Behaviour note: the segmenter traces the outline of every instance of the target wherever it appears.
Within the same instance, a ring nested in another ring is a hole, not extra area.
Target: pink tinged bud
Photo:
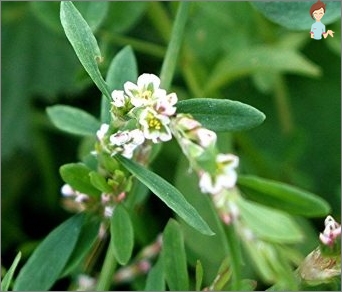
[[[199,144],[203,147],[205,148],[216,143],[216,139],[217,139],[216,133],[212,131],[205,128],[199,128],[196,132],[199,140]]]
[[[130,136],[128,131],[122,131],[124,132],[119,132],[114,134],[110,136],[110,140],[111,144],[118,146],[120,146],[126,143],[130,140]]]
[[[116,201],[119,202],[123,201],[126,197],[126,193],[124,192],[122,192],[117,196]]]
[[[75,191],[73,190],[69,184],[64,184],[61,189],[61,192],[63,196],[67,196],[66,197],[75,195]]]
[[[138,263],[138,267],[141,272],[146,273],[150,270],[151,266],[150,262],[146,260],[142,260]]]
[[[110,202],[111,197],[110,194],[102,193],[101,196],[101,200],[102,204],[106,204],[106,203]]]
[[[192,119],[188,117],[181,117],[178,122],[178,126],[186,130],[192,130],[198,127],[201,127],[201,124],[196,120]]]

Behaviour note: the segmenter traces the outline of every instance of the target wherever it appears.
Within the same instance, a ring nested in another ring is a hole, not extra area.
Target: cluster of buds
[[[331,247],[337,241],[335,240],[341,236],[341,225],[335,221],[333,217],[331,216],[327,216],[324,223],[325,223],[325,228],[322,234],[321,232],[319,236],[321,243],[325,245]]]
[[[217,136],[215,132],[205,128],[197,121],[189,115],[179,113],[172,123],[172,130],[180,145],[185,155],[186,155],[190,162],[191,167],[196,171],[199,177],[199,186],[202,193],[208,193],[214,195],[219,194],[226,189],[230,189],[234,187],[237,179],[237,175],[235,169],[238,165],[239,160],[238,157],[232,154],[225,154],[219,153],[216,147]]]

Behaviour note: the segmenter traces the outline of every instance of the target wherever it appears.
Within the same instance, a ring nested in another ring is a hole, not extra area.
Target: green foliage
[[[118,205],[115,209],[111,218],[111,234],[112,238],[111,241],[114,255],[117,260],[121,265],[125,265],[129,260],[131,256],[134,245],[134,233],[131,220],[129,215],[125,208],[121,205]]]
[[[55,126],[61,130],[72,134],[81,135],[94,135],[99,128],[100,124],[94,117],[82,110],[68,106],[62,105],[55,105],[47,108],[47,113],[49,117]]]
[[[248,188],[246,193],[247,197],[265,205],[274,207],[295,215],[299,215],[307,217],[314,217],[325,216],[330,212],[330,207],[327,202],[320,197],[314,194],[286,184],[269,180],[251,176],[240,176],[238,182],[243,188],[241,189]]]
[[[181,101],[177,104],[177,110],[181,113],[190,113],[205,127],[214,131],[220,132],[225,131],[236,131],[245,130],[257,126],[263,122],[265,118],[265,115],[256,109],[248,105],[236,101],[226,100],[221,100],[205,98],[206,99],[193,99]]]
[[[79,12],[70,1],[62,1],[60,13],[61,20],[65,33],[73,47],[77,56],[87,72],[94,82],[105,96],[110,100],[111,96],[108,87],[103,78],[99,70],[98,63],[102,58],[101,53],[96,40],[90,28],[87,23]]]
[[[315,247],[321,226],[312,226],[307,218],[324,217],[329,211],[340,218],[340,163],[336,158],[339,154],[340,120],[340,2],[328,1],[323,23],[335,32],[335,37],[313,42],[308,35],[312,21],[309,15],[310,2],[195,2],[191,3],[135,2],[64,2],[2,3],[2,67],[6,73],[2,75],[2,157],[3,177],[2,181],[3,231],[2,259],[8,262],[12,254],[35,243],[37,234],[65,215],[61,210],[59,201],[61,181],[58,175],[76,191],[90,195],[90,200],[98,200],[96,210],[84,218],[84,214],[74,216],[52,231],[38,246],[26,262],[14,282],[14,290],[50,290],[59,278],[64,277],[72,284],[68,288],[73,289],[80,273],[99,275],[97,289],[108,290],[118,288],[154,290],[181,290],[191,289],[238,290],[268,289],[299,290],[292,270],[308,250],[294,250],[301,244]],[[239,208],[238,225],[225,227],[210,197],[200,193],[197,176],[188,173],[188,164],[174,142],[155,146],[148,157],[151,168],[118,155],[113,157],[104,153],[95,157],[91,152],[101,123],[110,123],[111,90],[122,90],[126,81],[136,82],[139,72],[160,73],[165,88],[178,94],[177,112],[191,114],[206,127],[217,132],[223,151],[236,153],[240,159],[238,186],[242,197],[231,191],[231,199]],[[115,208],[112,218],[103,218],[102,194],[115,194]],[[163,231],[162,253],[144,247],[148,241]],[[8,289],[19,260],[19,254],[2,282],[2,290]],[[131,279],[111,281],[117,276],[116,261],[130,272]],[[144,250],[152,267],[147,273],[139,265],[139,249]],[[105,242],[109,244],[104,265],[98,259]],[[52,131],[49,119],[59,129],[77,137]],[[80,157],[75,157],[77,142],[82,138]],[[340,283],[309,289],[340,288]],[[151,193],[161,199],[165,204],[157,204]],[[128,198],[121,198],[121,183]],[[169,219],[172,209],[177,220]],[[242,233],[246,225],[251,233]],[[68,163],[80,159],[85,163]],[[130,174],[138,179],[124,178]],[[107,232],[112,242],[106,242]]]
[[[20,291],[41,290],[49,290],[60,275],[74,249],[79,236],[84,218],[84,214],[77,214],[60,225],[49,234],[39,245],[21,270],[15,282],[13,290],[15,291],[22,290]]]
[[[187,268],[186,261],[186,255],[184,247],[184,241],[183,237],[182,232],[178,223],[175,220],[171,219],[166,226],[163,235],[163,243],[162,254],[164,267],[165,277],[166,282],[170,290],[175,291],[182,291],[189,290],[189,281]]]
[[[3,278],[1,281],[1,291],[8,291],[8,290],[13,279],[13,276],[21,257],[21,252],[19,252],[15,258],[10,268],[9,269],[3,277]]]
[[[117,160],[140,181],[144,184],[157,196],[171,209],[176,213],[188,224],[203,234],[208,235],[213,235],[214,233],[193,207],[185,200],[183,195],[172,185],[156,174],[148,170],[142,166],[133,161],[128,159],[121,156],[116,156]]]

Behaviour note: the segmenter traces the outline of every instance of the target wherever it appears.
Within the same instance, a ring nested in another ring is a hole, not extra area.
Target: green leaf
[[[165,291],[165,283],[164,276],[165,278],[164,271],[162,257],[159,257],[157,261],[148,274],[144,291]]]
[[[259,237],[264,240],[276,243],[293,243],[298,242],[303,239],[302,233],[298,226],[291,216],[284,212],[273,209],[254,202],[250,202],[244,199],[237,200],[237,202],[240,212],[240,217],[251,230]]]
[[[95,243],[98,236],[100,224],[100,219],[96,217],[89,217],[83,225],[78,239],[75,248],[72,253],[60,277],[64,277],[71,274],[77,268],[88,253]]]
[[[70,1],[62,1],[61,3],[60,16],[61,22],[67,37],[74,49],[81,63],[89,75],[100,90],[110,101],[111,95],[106,83],[103,79],[98,67],[97,61],[102,59],[100,50],[96,40],[89,26],[80,13]]]
[[[68,184],[74,189],[82,193],[87,194],[93,196],[100,196],[101,192],[91,184],[89,173],[92,171],[82,163],[69,163],[71,164],[66,164],[60,167],[60,174],[64,181]]]
[[[200,232],[206,235],[213,235],[214,233],[207,224],[198,213],[194,207],[187,202],[182,194],[173,186],[162,178],[138,164],[131,160],[117,154],[116,158],[123,166],[140,180],[144,184],[156,195],[172,210],[176,213],[188,224],[196,229]]]
[[[195,276],[196,274],[196,291],[200,291],[201,289],[203,278],[203,267],[200,261],[201,260],[197,260],[196,265]]]
[[[85,136],[88,135],[95,135],[96,131],[100,128],[100,124],[98,120],[94,117],[88,113],[80,109],[69,106],[61,105],[56,105],[47,108],[47,113],[49,117],[53,123],[57,128],[61,130],[72,134]]]
[[[109,193],[113,191],[113,189],[108,185],[106,180],[105,177],[98,173],[98,172],[93,171],[89,173],[90,179],[90,181],[94,187],[95,187],[99,190],[104,193]]]
[[[238,179],[238,183],[242,188],[246,197],[265,205],[286,211],[291,214],[309,217],[322,217],[327,215],[330,210],[329,204],[322,198],[316,195],[287,184],[253,176],[245,176],[241,175]]]
[[[108,69],[106,79],[110,91],[117,90],[123,90],[124,83],[128,81],[134,82],[138,79],[137,72],[137,65],[135,57],[132,49],[128,46],[126,46],[114,57]],[[104,123],[110,123],[110,103],[108,99],[104,96],[102,96],[101,107],[101,121]]]
[[[21,252],[19,252],[15,258],[11,266],[7,272],[4,276],[1,282],[1,291],[8,291],[8,289],[12,280],[15,270],[20,260],[21,256]]]
[[[165,278],[169,288],[172,291],[178,291],[176,290],[187,291],[189,288],[189,279],[188,275],[186,259],[186,255],[184,247],[184,241],[182,233],[179,224],[175,220],[171,218],[168,223],[163,233],[163,240],[162,255],[164,267]]]
[[[75,5],[78,10],[84,18],[87,23],[93,32],[95,32],[99,27],[102,23],[106,17],[109,9],[109,3],[105,1],[91,1],[87,2],[83,1],[76,1],[74,5]]]
[[[131,257],[133,249],[134,243],[134,235],[132,223],[129,215],[125,208],[121,203],[114,210],[114,212],[111,218],[111,224],[110,228],[111,232],[111,242],[113,249],[114,256],[121,265],[125,265]]]
[[[260,70],[261,72],[288,73],[293,73],[307,76],[316,77],[321,74],[320,69],[317,65],[313,63],[298,51],[274,45],[259,45],[261,46],[246,47],[239,50],[235,50],[219,61],[210,75],[210,79],[207,82],[205,90],[206,93],[217,90],[223,86],[227,86],[231,82],[238,78],[252,74],[257,74]]]
[[[276,1],[272,2],[252,1],[252,5],[265,16],[272,21],[285,27],[289,29],[296,30],[307,30],[309,34],[311,26],[314,21],[310,16],[310,8],[315,1],[309,1],[311,2],[303,1],[294,2]],[[322,20],[325,25],[329,24],[335,21],[341,17],[341,5],[340,1],[328,1],[326,4],[326,12]]]
[[[84,214],[80,213],[72,217],[60,225],[55,229],[40,243],[21,270],[15,282],[14,289],[16,291],[48,291],[58,278],[69,258],[74,248],[80,233],[84,218]]]
[[[263,113],[249,105],[237,101],[205,98],[200,98],[196,99],[190,99],[177,102],[177,112],[191,114],[195,118],[205,127],[216,132],[225,131],[239,131],[249,129],[259,125],[264,121],[265,117]]]

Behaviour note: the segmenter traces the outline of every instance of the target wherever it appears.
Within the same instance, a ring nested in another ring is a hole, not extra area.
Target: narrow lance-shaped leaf
[[[173,186],[162,178],[156,174],[148,170],[142,166],[137,163],[117,154],[116,158],[123,166],[140,180],[144,184],[167,205],[171,209],[176,213],[188,224],[202,233],[206,235],[213,235],[214,233],[207,224],[198,213],[194,207],[187,202],[182,194]]]
[[[246,197],[268,206],[280,209],[292,214],[308,217],[324,216],[327,215],[330,210],[329,204],[323,199],[318,196],[307,191],[302,190],[299,188],[283,183],[271,180],[253,176],[244,176],[240,175],[238,181],[239,185],[245,193]]]
[[[282,211],[270,208],[257,203],[251,202],[241,198],[237,202],[241,218],[250,229],[254,232],[256,236],[264,240],[276,243],[294,243],[298,242],[303,239],[303,235],[297,224],[291,216]]]
[[[15,258],[11,266],[1,281],[1,291],[8,291],[8,289],[12,280],[15,270],[20,260],[21,256],[21,252],[19,252]]]
[[[125,265],[129,260],[132,254],[134,243],[134,235],[132,223],[129,215],[125,208],[120,204],[114,209],[114,212],[111,218],[111,242],[113,249],[114,256],[121,265]]]
[[[231,131],[239,131],[249,129],[257,126],[263,122],[266,116],[261,112],[253,107],[237,101],[205,98],[200,98],[196,99],[190,99],[177,102],[177,113],[189,113],[205,127],[216,132]]]
[[[100,122],[94,117],[88,113],[80,109],[69,106],[61,105],[56,105],[47,108],[47,113],[49,117],[53,123],[57,128],[61,130],[72,134],[85,136],[90,135],[95,135],[97,130],[100,128]]]
[[[127,46],[115,55],[108,69],[106,79],[110,91],[117,90],[123,90],[124,83],[128,81],[134,82],[138,79],[137,72],[137,65],[135,57],[132,48]],[[107,96],[102,96],[101,107],[101,122],[106,123],[110,123],[110,101],[105,97]]]
[[[99,70],[97,61],[102,59],[101,53],[96,40],[89,26],[82,16],[72,3],[71,1],[62,1],[60,9],[60,19],[66,35],[74,49],[76,54],[86,71],[103,94],[110,100],[111,96],[110,92]]]
[[[73,250],[77,241],[83,223],[84,215],[85,214],[81,213],[72,217],[60,225],[55,229],[40,243],[21,270],[15,282],[14,289],[16,291],[48,291],[59,277]]]
[[[168,285],[171,291],[176,291],[178,290],[185,291],[189,289],[189,281],[186,260],[186,255],[184,247],[184,241],[182,232],[178,223],[174,219],[170,219],[163,233],[163,239],[162,254],[164,266],[165,278]]]

